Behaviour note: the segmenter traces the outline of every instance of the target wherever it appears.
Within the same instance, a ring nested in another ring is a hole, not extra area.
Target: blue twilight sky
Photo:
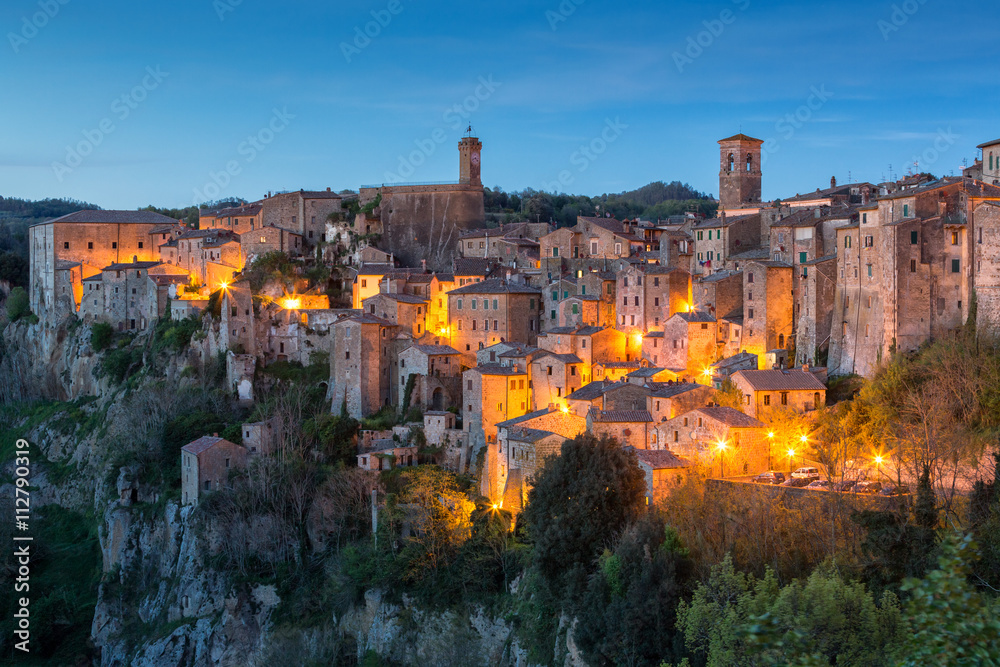
[[[108,208],[190,205],[194,200],[233,196],[257,199],[270,190],[345,188],[392,181],[449,181],[458,179],[457,142],[470,121],[483,143],[483,180],[509,190],[527,187],[591,195],[628,190],[656,180],[682,180],[707,193],[718,193],[718,140],[740,131],[770,141],[764,168],[764,198],[785,197],[850,179],[877,181],[906,172],[919,157],[921,170],[947,175],[977,156],[976,144],[1000,137],[1000,7],[995,1],[876,0],[817,3],[776,0],[718,0],[694,2],[568,0],[484,2],[393,0],[346,1],[176,0],[156,3],[112,0],[6,0],[0,7],[0,120],[0,195],[31,198],[74,197]]]

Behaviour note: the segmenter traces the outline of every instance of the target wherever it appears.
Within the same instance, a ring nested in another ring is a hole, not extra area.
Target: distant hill
[[[651,220],[663,219],[690,211],[695,211],[709,217],[714,216],[719,204],[711,197],[694,189],[689,185],[676,181],[669,183],[658,181],[632,191],[596,196],[555,194],[528,189],[518,192],[507,193],[501,188],[486,189],[486,209],[491,222],[504,223],[526,220],[554,221],[559,227],[575,225],[577,216],[598,216],[609,214],[619,219],[641,218]]]
[[[0,218],[45,219],[60,217],[80,210],[99,209],[99,207],[86,202],[69,199],[46,199],[34,201],[17,198],[6,198],[0,195]]]

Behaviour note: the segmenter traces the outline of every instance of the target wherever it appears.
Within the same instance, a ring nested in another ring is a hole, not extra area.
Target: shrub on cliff
[[[114,330],[110,324],[101,322],[93,325],[90,339],[91,345],[95,352],[102,352],[110,346],[113,340]]]
[[[29,299],[27,292],[21,287],[16,287],[11,292],[6,301],[6,312],[10,321],[15,322],[31,313]]]

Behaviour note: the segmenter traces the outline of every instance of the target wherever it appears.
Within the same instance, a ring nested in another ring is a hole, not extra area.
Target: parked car
[[[894,496],[905,495],[909,493],[908,485],[902,484],[898,485],[890,484],[886,484],[879,492],[880,495],[889,497]]]
[[[804,479],[817,480],[820,478],[820,473],[818,469],[814,467],[800,467],[800,468],[791,473],[791,477]]]
[[[758,484],[771,484],[773,485],[780,484],[786,480],[784,472],[768,471],[760,474],[752,478],[752,482]]]
[[[858,482],[855,480],[844,480],[833,485],[832,490],[838,492],[848,492],[852,490]]]
[[[861,494],[877,494],[882,490],[882,486],[881,482],[875,481],[862,481],[855,485],[852,489],[854,493]]]
[[[794,478],[794,477],[787,480],[780,485],[784,487],[795,488],[800,488],[808,486],[812,480],[805,478]]]
[[[810,489],[827,491],[831,489],[833,485],[830,481],[826,480],[815,480],[808,484],[806,488]]]

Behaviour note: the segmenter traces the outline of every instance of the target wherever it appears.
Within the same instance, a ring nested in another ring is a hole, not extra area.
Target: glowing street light
[[[281,305],[284,309],[289,310],[296,310],[301,308],[301,299],[292,297],[288,297],[281,301]]]
[[[793,460],[796,454],[796,452],[792,449],[788,449],[787,453],[789,460],[789,469],[791,473],[793,466]]]
[[[724,457],[727,446],[725,442],[721,440],[717,442],[716,449],[720,459],[720,477],[724,479]]]

